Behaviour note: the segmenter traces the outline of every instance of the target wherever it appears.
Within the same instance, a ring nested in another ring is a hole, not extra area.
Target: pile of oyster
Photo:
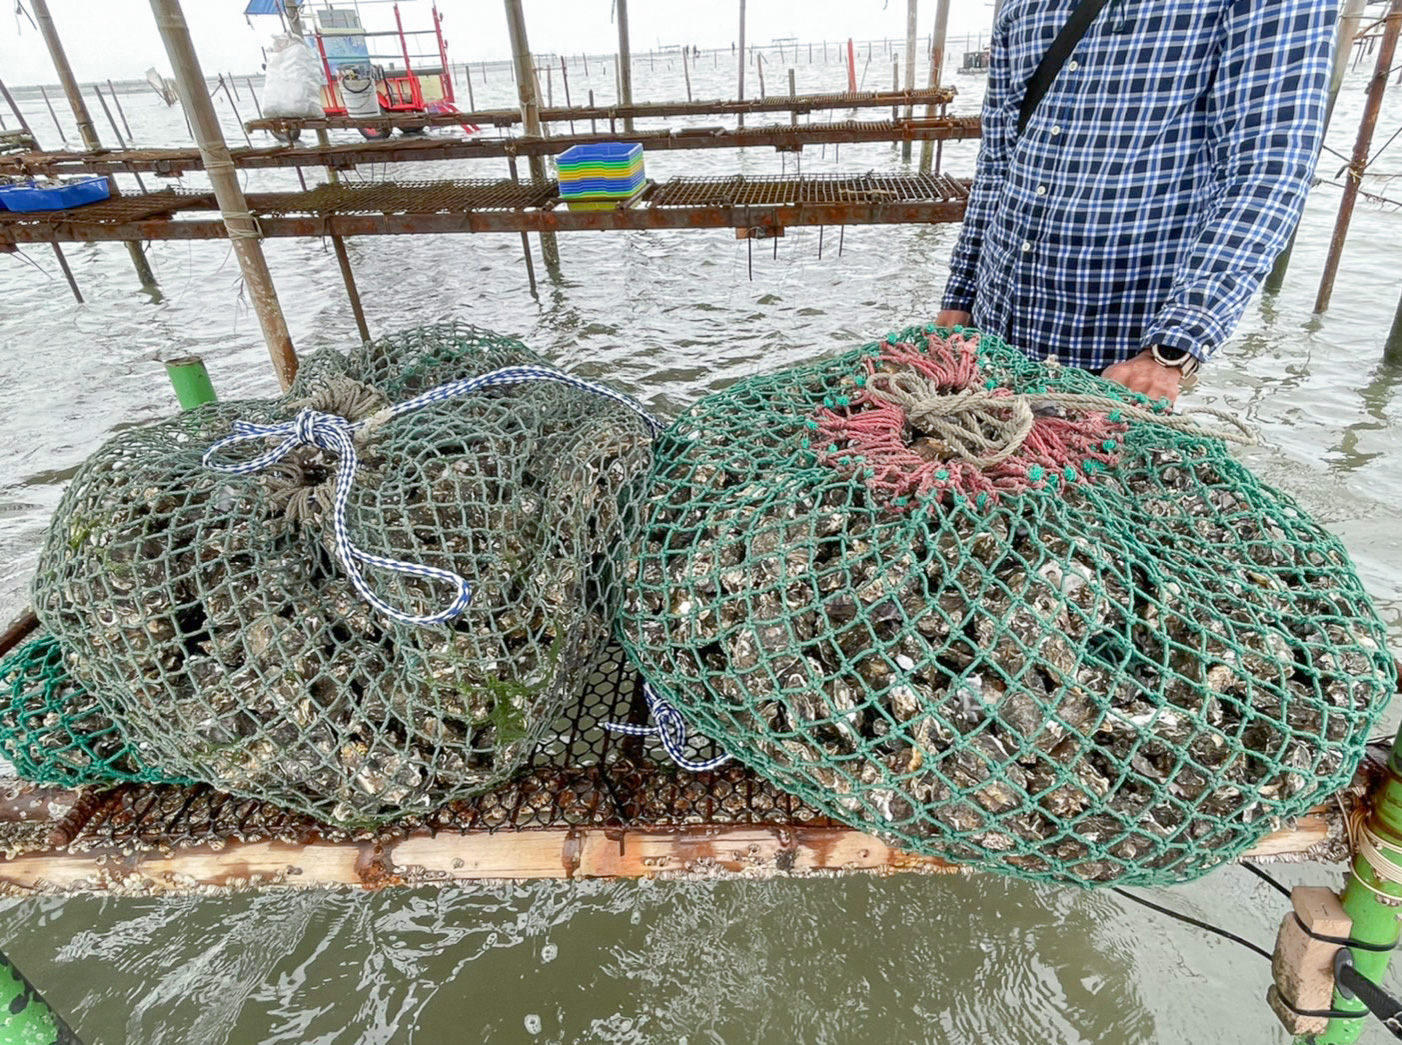
[[[1394,684],[1381,626],[1340,546],[1292,505],[1250,480],[1219,444],[1206,440],[1133,435],[1118,468],[988,505],[944,497],[915,510],[892,507],[851,474],[839,475],[804,453],[803,398],[821,396],[821,381],[725,393],[699,404],[661,443],[653,506],[624,607],[629,650],[645,675],[707,736],[770,779],[834,816],[913,850],[1059,880],[1189,877],[1234,854],[1347,779]]]
[[[169,774],[295,808],[339,824],[361,824],[422,811],[505,780],[544,736],[607,636],[616,599],[616,573],[634,522],[628,513],[650,464],[650,431],[631,411],[583,391],[544,383],[486,391],[430,406],[378,427],[361,442],[347,520],[350,538],[367,553],[455,572],[473,586],[467,610],[446,623],[425,627],[396,621],[373,610],[353,589],[335,552],[330,510],[337,459],[317,447],[301,446],[274,467],[241,477],[203,468],[199,456],[237,420],[285,421],[308,404],[359,419],[410,391],[508,364],[544,362],[520,346],[483,345],[460,328],[446,328],[424,349],[422,331],[412,347],[432,364],[382,377],[366,364],[312,366],[284,401],[211,405],[192,415],[117,437],[79,470],[56,516],[35,583],[35,610],[68,654],[68,668],[101,702],[145,762]],[[453,600],[450,585],[366,566],[364,578],[384,600],[408,614],[433,614]],[[397,346],[380,343],[373,358],[382,371]]]

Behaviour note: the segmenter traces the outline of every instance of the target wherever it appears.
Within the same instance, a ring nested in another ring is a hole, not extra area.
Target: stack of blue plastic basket
[[[565,200],[572,210],[609,209],[630,199],[641,191],[645,181],[643,149],[640,144],[616,143],[603,143],[573,146],[556,159],[559,176],[560,197]]]

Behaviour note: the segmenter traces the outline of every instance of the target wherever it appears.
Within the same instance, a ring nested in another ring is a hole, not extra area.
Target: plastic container
[[[0,201],[6,209],[16,212],[33,212],[56,211],[74,208],[108,199],[110,194],[110,187],[106,178],[96,177],[70,182],[56,187],[39,187],[33,184],[0,186]]]

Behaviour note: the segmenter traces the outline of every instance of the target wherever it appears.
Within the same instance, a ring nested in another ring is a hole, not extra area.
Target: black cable
[[[1248,861],[1240,861],[1240,866],[1267,883],[1287,897],[1291,895],[1290,890],[1276,879],[1257,865]]]
[[[1394,1038],[1402,1039],[1402,1003],[1357,971],[1351,962],[1336,962],[1336,979],[1339,985],[1353,995],[1390,1031]]]
[[[1130,893],[1118,887],[1111,887],[1114,893],[1159,913],[1206,931],[1216,934],[1241,945],[1257,953],[1268,961],[1272,961],[1272,955],[1261,947],[1229,931],[1164,907]]]

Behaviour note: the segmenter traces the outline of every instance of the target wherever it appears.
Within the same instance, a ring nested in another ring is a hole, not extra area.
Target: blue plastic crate
[[[603,163],[611,166],[623,164],[630,164],[638,160],[643,154],[642,144],[628,143],[600,143],[579,145],[569,148],[556,158],[557,167],[591,163]]]
[[[16,212],[33,212],[56,211],[74,208],[108,199],[110,195],[110,187],[106,178],[96,177],[71,182],[55,187],[39,187],[33,184],[0,186],[0,202],[6,209]]]
[[[616,179],[592,178],[569,181],[562,178],[560,182],[560,195],[562,199],[595,198],[629,198],[641,189],[646,180],[644,174],[640,172],[632,177]]]

